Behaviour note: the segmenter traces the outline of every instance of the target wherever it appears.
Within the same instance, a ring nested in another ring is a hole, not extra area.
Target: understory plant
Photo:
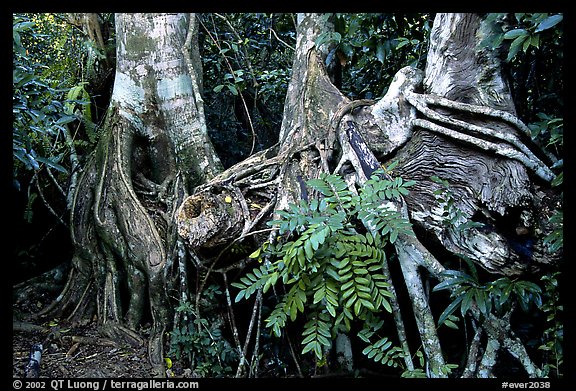
[[[353,322],[358,321],[363,325],[358,336],[370,345],[362,352],[376,362],[396,366],[404,353],[386,337],[370,340],[383,325],[383,314],[392,312],[389,277],[383,263],[387,262],[386,246],[395,242],[399,234],[411,234],[410,224],[395,208],[386,208],[386,202],[406,194],[413,181],[404,181],[400,178],[386,179],[382,169],[378,169],[358,191],[352,190],[341,176],[324,174],[306,182],[313,198],[300,200],[298,204],[290,204],[286,210],[277,211],[279,219],[270,222],[278,231],[276,243],[267,242],[250,256],[261,264],[232,284],[237,288],[236,302],[247,299],[260,289],[264,295],[273,288],[277,295],[277,304],[265,320],[265,325],[275,336],[280,337],[288,322],[295,322],[299,316],[305,316],[305,321],[301,335],[302,354],[312,353],[321,366],[338,333],[349,333]]]

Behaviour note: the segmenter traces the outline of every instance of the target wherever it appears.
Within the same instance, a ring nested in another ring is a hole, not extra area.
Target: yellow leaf
[[[251,203],[250,206],[257,209],[262,209],[262,206],[259,205],[255,203]]]
[[[170,358],[164,358],[164,359],[166,363],[167,369],[170,369],[172,366],[172,362]]]
[[[225,202],[227,203],[231,203],[232,202],[232,198],[230,196],[226,196],[225,198]]]

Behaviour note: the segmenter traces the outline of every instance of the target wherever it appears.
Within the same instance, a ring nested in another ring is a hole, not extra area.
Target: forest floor
[[[109,340],[100,337],[93,326],[86,326],[74,328],[63,328],[57,327],[50,327],[51,331],[46,332],[36,331],[13,331],[13,378],[24,378],[26,367],[29,361],[32,344],[45,342],[41,358],[39,378],[152,378],[145,345],[137,348],[129,346],[120,346]]]
[[[31,349],[34,344],[42,344],[43,348],[40,365],[39,378],[153,378],[151,365],[148,360],[146,343],[141,346],[120,345],[100,335],[96,329],[94,321],[86,325],[71,326],[56,319],[50,320],[35,321],[29,315],[49,304],[53,298],[45,296],[27,300],[25,304],[13,304],[13,378],[25,378],[26,367],[29,362]],[[182,377],[181,372],[174,367],[172,371],[176,377]]]

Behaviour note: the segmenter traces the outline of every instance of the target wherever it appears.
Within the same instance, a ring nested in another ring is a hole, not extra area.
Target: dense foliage
[[[330,54],[337,57],[342,65],[342,91],[352,99],[375,99],[384,95],[393,77],[400,67],[410,65],[424,70],[429,34],[432,23],[432,18],[430,14],[376,14],[368,13],[350,14],[336,14],[334,39],[337,44]]]
[[[70,168],[66,169],[63,165],[71,153],[69,142],[75,140],[74,146],[86,146],[88,153],[95,145],[95,123],[103,114],[96,111],[100,107],[93,107],[90,85],[99,81],[104,54],[98,51],[90,41],[85,38],[83,32],[69,22],[63,14],[14,15],[13,24],[13,137],[13,146],[14,156],[17,160],[14,166],[14,176],[16,181],[24,169],[39,171],[41,163],[62,172],[68,172]],[[74,121],[82,123],[85,134],[77,134],[81,129]],[[71,133],[70,137],[66,137],[67,132]]]
[[[562,14],[534,13],[516,13],[514,14],[488,14],[487,21],[492,30],[483,43],[488,48],[501,51],[511,84],[514,101],[519,117],[532,129],[532,138],[550,153],[559,159],[555,167],[563,167],[563,129],[564,47],[563,43]],[[553,184],[559,186],[562,182],[563,176],[561,173]]]
[[[71,116],[67,115],[64,104],[67,81],[71,78],[62,72],[54,78],[47,72],[45,63],[51,60],[49,55],[41,49],[37,51],[43,54],[39,59],[30,55],[30,50],[26,47],[32,44],[34,37],[41,42],[46,35],[36,34],[33,29],[35,23],[24,17],[15,17],[13,29],[13,86],[13,154],[16,159],[14,167],[14,177],[16,181],[22,168],[39,170],[42,163],[63,172],[67,171],[58,163],[63,159],[62,145],[53,142],[56,137],[62,137],[65,125],[75,119]],[[55,49],[56,57],[60,54],[58,45]]]
[[[59,246],[60,252],[66,249],[68,211],[71,196],[70,189],[71,179],[79,172],[86,157],[94,148],[98,135],[97,123],[103,115],[102,105],[108,104],[96,99],[97,91],[110,95],[103,86],[96,87],[110,71],[102,66],[102,54],[95,50],[81,29],[69,22],[67,14],[47,14],[15,14],[13,18],[13,164],[12,168],[17,218],[17,245],[15,249],[17,259],[22,258],[17,270],[22,266],[26,274],[28,267],[41,272],[52,264],[34,260],[50,257],[52,262],[62,262],[66,254],[51,254],[51,245]]]
[[[219,152],[225,166],[229,166],[245,158],[251,153],[259,151],[276,143],[282,119],[284,100],[288,84],[295,43],[295,16],[291,14],[204,14],[200,15],[201,26],[199,34],[204,74],[203,96],[209,103],[206,113],[211,139]],[[234,140],[235,148],[229,149],[230,140]]]

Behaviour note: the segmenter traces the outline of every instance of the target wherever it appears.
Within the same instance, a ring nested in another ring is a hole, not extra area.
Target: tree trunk
[[[508,86],[502,75],[499,60],[494,52],[478,49],[484,30],[479,16],[475,14],[438,14],[432,31],[422,95],[414,94],[408,99],[421,113],[412,138],[398,154],[398,176],[417,181],[416,189],[407,197],[412,219],[427,232],[432,233],[448,251],[468,256],[493,274],[516,275],[537,271],[542,264],[550,264],[558,260],[558,254],[548,254],[542,241],[552,228],[546,227],[541,231],[535,226],[547,220],[550,212],[536,207],[544,194],[539,187],[552,179],[553,174],[535,154],[540,154],[531,143],[525,126],[514,119],[515,111]],[[446,227],[442,213],[446,210],[433,194],[442,187],[430,178],[436,176],[447,181],[454,201],[454,211],[459,210],[458,223]],[[468,220],[484,224],[479,228],[458,229],[458,225]],[[529,258],[524,255],[522,249],[525,244],[534,241]],[[531,170],[538,181],[535,185],[529,175]]]
[[[157,375],[163,375],[163,335],[171,323],[172,307],[168,292],[181,293],[181,276],[186,255],[175,227],[174,219],[175,211],[191,188],[214,177],[222,167],[208,138],[202,104],[197,83],[201,73],[191,59],[190,53],[197,43],[193,41],[196,19],[193,14],[116,14],[117,62],[114,88],[106,121],[97,148],[81,177],[71,213],[72,238],[75,248],[73,266],[67,286],[54,304],[44,312],[64,313],[72,320],[88,319],[94,314],[104,334],[136,344],[144,342],[135,330],[149,320],[152,325],[149,338],[149,359],[158,371]]]

